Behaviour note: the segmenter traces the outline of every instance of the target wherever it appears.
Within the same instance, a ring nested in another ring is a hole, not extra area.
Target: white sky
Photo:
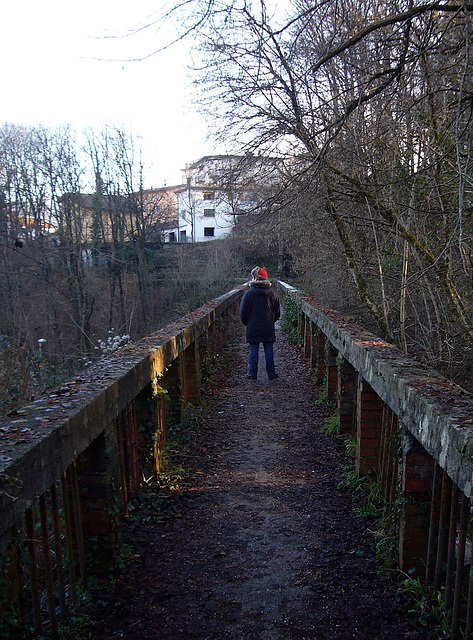
[[[98,129],[103,123],[121,126],[136,137],[143,148],[145,165],[153,165],[147,176],[146,187],[176,184],[181,182],[181,170],[186,164],[215,151],[206,141],[204,120],[194,112],[190,99],[190,78],[187,69],[188,53],[182,44],[140,62],[125,61],[146,55],[159,48],[161,43],[153,29],[145,30],[138,35],[121,38],[104,38],[126,33],[149,22],[149,18],[159,13],[162,0],[85,0],[76,3],[69,0],[12,0],[3,4],[0,17],[0,124],[7,122],[26,125],[40,124],[51,128],[65,123],[72,124],[78,132],[89,125]]]

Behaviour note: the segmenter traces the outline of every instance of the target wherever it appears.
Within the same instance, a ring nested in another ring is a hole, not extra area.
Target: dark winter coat
[[[246,338],[248,343],[271,342],[275,342],[275,322],[280,318],[280,305],[278,297],[272,289],[269,280],[250,282],[250,288],[243,295],[240,306],[240,317],[242,322],[246,327]]]

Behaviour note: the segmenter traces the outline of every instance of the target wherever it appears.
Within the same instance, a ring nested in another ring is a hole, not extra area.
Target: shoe
[[[274,374],[268,377],[269,380],[273,380],[279,377],[277,373]]]
[[[246,376],[247,379],[254,379],[256,380],[257,378],[258,377],[252,374],[248,373]]]

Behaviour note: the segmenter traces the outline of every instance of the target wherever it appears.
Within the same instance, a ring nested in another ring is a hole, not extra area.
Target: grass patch
[[[334,415],[325,419],[324,423],[320,429],[323,434],[329,436],[339,436],[339,415]]]
[[[452,614],[451,610],[445,610],[443,593],[439,591],[435,591],[433,587],[424,584],[417,578],[406,576],[402,581],[401,586],[408,603],[408,613],[415,616],[416,619],[421,626],[441,633],[444,638],[450,637],[451,623]]]

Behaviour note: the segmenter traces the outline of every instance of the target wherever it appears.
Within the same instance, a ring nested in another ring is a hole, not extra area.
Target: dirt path
[[[366,520],[356,515],[348,493],[337,490],[344,462],[342,445],[318,432],[325,412],[314,404],[318,394],[296,351],[279,332],[275,352],[279,379],[269,382],[261,364],[259,380],[245,380],[247,347],[242,340],[232,347],[226,372],[207,397],[200,453],[194,460],[185,487],[185,496],[174,517],[160,521],[143,522],[133,528],[133,558],[118,579],[115,589],[103,595],[92,637],[98,640],[125,638],[129,640],[276,640],[421,639],[427,636],[401,618],[396,587],[380,576],[372,553],[373,535]]]

